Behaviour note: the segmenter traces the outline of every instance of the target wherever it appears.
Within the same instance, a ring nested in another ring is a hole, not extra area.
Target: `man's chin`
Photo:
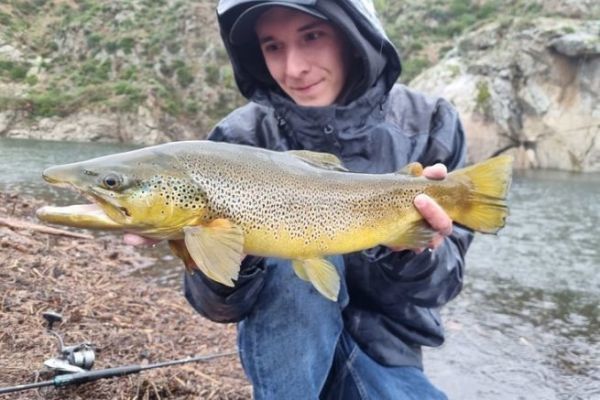
[[[307,107],[322,107],[329,106],[335,102],[327,96],[297,96],[292,98],[296,104],[300,106]]]

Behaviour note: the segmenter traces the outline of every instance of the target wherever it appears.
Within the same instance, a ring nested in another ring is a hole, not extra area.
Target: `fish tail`
[[[484,233],[495,233],[505,226],[506,218],[508,214],[507,197],[512,178],[512,170],[513,156],[501,155],[468,167],[454,171],[449,174],[448,179],[459,181],[468,188],[466,200],[461,207],[457,207],[455,212],[450,215],[456,223],[463,225],[473,230]]]

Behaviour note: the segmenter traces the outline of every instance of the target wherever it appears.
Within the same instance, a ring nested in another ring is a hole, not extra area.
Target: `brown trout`
[[[336,300],[340,285],[338,273],[325,256],[354,252],[380,245],[407,248],[424,247],[435,234],[413,205],[414,197],[423,192],[434,198],[455,222],[478,232],[494,233],[504,226],[508,211],[506,201],[512,174],[512,157],[500,156],[469,167],[451,172],[445,180],[435,181],[419,176],[423,168],[414,163],[398,173],[381,174],[352,173],[346,170],[334,155],[306,151],[278,152],[247,146],[207,141],[189,141],[165,144],[45,169],[43,178],[53,184],[70,186],[91,200],[93,204],[62,207],[45,206],[37,210],[37,217],[46,222],[90,229],[118,229],[152,238],[169,240],[172,250],[190,268],[198,268],[210,278],[227,286],[233,286],[238,276],[240,261],[244,254],[291,259],[297,276],[309,282],[328,299]]]

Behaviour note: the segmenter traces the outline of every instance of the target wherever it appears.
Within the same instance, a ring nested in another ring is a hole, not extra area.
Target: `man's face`
[[[304,106],[328,106],[335,102],[346,83],[347,71],[348,47],[341,32],[328,22],[302,12],[283,7],[273,7],[261,15],[256,24],[256,32],[267,67],[272,77],[284,92],[290,96],[297,104]]]

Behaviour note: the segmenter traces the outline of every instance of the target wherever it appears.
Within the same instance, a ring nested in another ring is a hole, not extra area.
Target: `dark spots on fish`
[[[322,179],[310,173],[292,176],[289,170],[274,167],[270,159],[255,157],[251,161],[239,155],[192,152],[177,155],[177,165],[182,174],[178,176],[157,175],[151,184],[160,189],[161,199],[171,206],[192,210],[208,221],[218,218],[226,218],[241,226],[246,233],[253,231],[266,231],[272,238],[280,238],[280,231],[300,245],[311,246],[318,242],[323,246],[338,237],[340,233],[360,228],[369,227],[374,230],[379,229],[381,222],[397,217],[402,210],[412,209],[412,198],[422,191],[418,186],[394,185],[393,181],[365,181],[365,188],[335,178],[333,174]]]

